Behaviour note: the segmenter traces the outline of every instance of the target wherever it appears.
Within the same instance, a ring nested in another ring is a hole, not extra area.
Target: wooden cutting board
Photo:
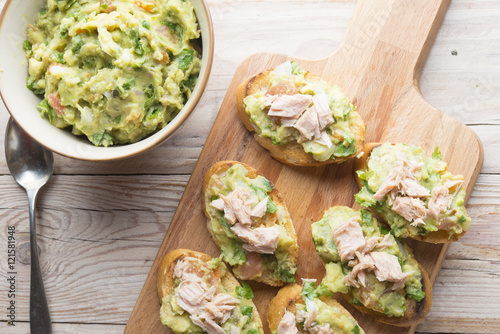
[[[168,251],[183,247],[217,256],[219,252],[204,226],[206,221],[201,208],[201,188],[203,177],[212,164],[221,160],[238,160],[253,166],[274,183],[288,207],[298,236],[300,250],[297,277],[323,279],[324,268],[315,252],[311,237],[310,224],[319,219],[324,210],[333,205],[354,205],[353,195],[358,191],[354,178],[352,159],[344,164],[319,167],[291,167],[275,161],[255,141],[236,116],[235,92],[238,85],[246,78],[291,59],[296,60],[304,69],[340,86],[357,107],[367,126],[366,142],[380,141],[403,142],[422,146],[429,154],[438,145],[451,172],[464,174],[468,199],[483,163],[483,152],[481,142],[471,130],[428,104],[421,95],[418,86],[421,71],[449,4],[449,0],[359,0],[340,48],[329,57],[319,60],[305,60],[278,54],[262,53],[251,56],[238,67],[193,173],[127,325],[125,333],[172,333],[159,322],[159,302],[156,290],[156,274],[161,260]],[[435,245],[416,242],[410,242],[418,259],[429,272],[432,282],[436,279],[449,245]],[[380,324],[348,306],[366,333],[413,333],[416,328],[399,328]],[[251,282],[255,295],[255,301],[267,332],[267,305],[278,289]]]

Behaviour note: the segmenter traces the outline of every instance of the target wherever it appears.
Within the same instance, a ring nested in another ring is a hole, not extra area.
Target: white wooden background
[[[215,56],[212,74],[206,92],[197,109],[178,133],[161,146],[139,157],[111,163],[84,162],[56,156],[55,175],[41,193],[38,204],[38,234],[41,262],[55,333],[122,333],[128,319],[225,94],[226,89],[238,64],[252,53],[267,51],[314,59],[329,55],[337,49],[355,5],[353,1],[209,0],[215,31]],[[434,304],[426,321],[418,327],[418,333],[500,333],[500,0],[453,0],[450,6],[422,74],[421,90],[430,103],[473,129],[482,140],[485,151],[484,165],[469,202],[468,209],[472,218],[472,227],[462,239],[452,245],[434,287]],[[29,333],[29,265],[24,264],[29,237],[27,202],[24,192],[9,175],[4,156],[3,142],[5,125],[9,117],[4,105],[0,104],[0,333]],[[7,225],[15,225],[18,251],[16,309],[17,322],[15,327],[6,326],[8,301],[6,235]],[[0,0],[1,8],[6,0]]]

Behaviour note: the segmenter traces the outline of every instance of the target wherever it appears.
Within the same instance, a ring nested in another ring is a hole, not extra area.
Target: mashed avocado
[[[279,230],[278,244],[274,254],[259,254],[262,260],[263,267],[271,270],[274,274],[274,278],[286,282],[295,282],[294,275],[296,271],[296,266],[294,262],[290,257],[289,252],[289,247],[296,247],[294,239],[288,235],[285,226],[286,209],[281,204],[273,202],[269,195],[272,190],[270,182],[264,177],[259,175],[254,178],[248,177],[248,171],[242,164],[234,164],[222,175],[214,175],[211,177],[217,179],[210,182],[213,186],[208,187],[206,196],[212,201],[216,200],[222,195],[226,196],[237,188],[243,187],[250,195],[250,198],[256,198],[259,202],[268,197],[267,207],[265,215],[256,221],[256,226],[264,227],[271,222],[273,222],[272,228]],[[227,262],[233,266],[246,264],[246,252],[243,246],[244,242],[231,230],[231,225],[225,217],[224,212],[209,205],[207,210],[210,218],[210,226],[219,243],[222,255]]]
[[[274,145],[284,145],[295,141],[302,146],[305,152],[309,153],[317,161],[348,157],[356,153],[356,137],[353,130],[355,120],[356,108],[349,100],[338,86],[332,86],[327,82],[314,76],[313,78],[296,63],[291,61],[291,74],[271,70],[267,89],[262,89],[244,99],[244,108],[260,137],[269,137]],[[302,137],[300,131],[292,125],[287,125],[274,117],[268,116],[269,108],[266,104],[266,98],[270,95],[279,94],[284,90],[288,90],[287,94],[301,94],[312,96],[317,94],[326,95],[326,103],[333,118],[333,122],[329,124],[323,130],[331,143],[330,147],[323,142],[316,140],[307,140]]]
[[[192,4],[186,0],[47,0],[47,7],[40,12],[34,25],[29,25],[27,39],[24,44],[29,65],[28,87],[36,94],[45,96],[38,106],[41,115],[60,128],[71,127],[74,135],[85,135],[96,146],[133,143],[162,128],[174,118],[188,99],[195,85],[201,66],[199,50],[195,44],[200,35]]]
[[[371,151],[366,170],[358,170],[357,173],[362,182],[363,187],[359,193],[355,195],[357,203],[369,207],[382,214],[385,219],[390,226],[393,234],[398,237],[408,237],[421,235],[440,230],[447,230],[449,238],[462,233],[470,227],[470,219],[467,214],[464,206],[465,190],[460,186],[454,190],[450,190],[451,201],[448,207],[442,212],[437,219],[427,213],[424,224],[416,226],[406,219],[391,209],[390,198],[386,196],[378,202],[374,196],[386,179],[398,160],[397,155],[404,154],[405,158],[413,163],[422,166],[414,172],[416,180],[429,191],[430,196],[422,199],[426,209],[430,208],[428,203],[434,199],[433,189],[444,185],[448,182],[463,181],[463,176],[455,175],[447,171],[447,164],[441,160],[441,155],[437,147],[431,158],[427,156],[419,147],[403,144],[394,144],[386,143],[376,147]]]
[[[337,225],[346,221],[353,217],[357,217],[365,238],[382,237],[389,233],[368,210],[362,210],[356,211],[350,208],[338,206],[329,209],[320,221],[313,223],[311,227],[313,240],[317,252],[321,259],[326,262],[326,274],[320,286],[333,292],[345,293],[350,303],[362,305],[377,312],[384,313],[389,316],[403,316],[405,312],[407,299],[413,299],[420,302],[425,296],[422,285],[422,273],[409,247],[402,243],[390,234],[391,246],[376,250],[378,252],[384,252],[396,256],[403,273],[411,273],[406,280],[402,289],[392,290],[393,283],[388,281],[379,281],[373,271],[366,271],[366,287],[360,286],[359,288],[345,284],[344,279],[353,269],[346,261],[342,262],[332,237],[332,231]]]

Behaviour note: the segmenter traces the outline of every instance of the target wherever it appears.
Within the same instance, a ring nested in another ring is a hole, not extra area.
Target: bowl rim
[[[135,143],[126,144],[114,147],[121,147],[134,145],[150,138],[156,138],[145,145],[136,149],[128,150],[121,154],[114,154],[109,157],[96,157],[92,155],[82,156],[58,149],[47,145],[34,138],[30,135],[36,142],[55,153],[73,159],[89,161],[111,161],[125,159],[145,152],[159,145],[165,141],[177,131],[186,121],[196,108],[204,93],[209,80],[213,63],[214,53],[214,32],[213,23],[207,0],[199,0],[202,10],[207,22],[208,32],[202,32],[206,37],[208,41],[207,46],[203,45],[203,49],[208,48],[207,53],[205,69],[203,76],[198,77],[196,91],[190,97],[186,103],[176,116],[162,129],[142,139]],[[1,89],[0,90],[0,97],[11,117],[29,136],[29,132],[24,128],[22,123],[17,120],[15,114],[10,109]],[[0,13],[0,30],[2,29],[4,21],[10,5],[15,1],[13,0],[6,0],[5,4]],[[104,148],[105,149],[110,148],[111,153],[114,146]],[[168,131],[160,132],[168,127]],[[199,23],[198,13],[195,14]],[[185,108],[189,101],[190,107]],[[56,129],[63,131],[63,129]]]

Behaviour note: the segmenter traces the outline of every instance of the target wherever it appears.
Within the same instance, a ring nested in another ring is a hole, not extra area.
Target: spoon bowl
[[[30,325],[31,333],[42,333],[47,334],[52,333],[50,316],[41,273],[38,257],[38,251],[36,240],[35,210],[37,193],[49,180],[53,172],[53,154],[35,141],[14,122],[11,117],[7,125],[5,141],[5,148],[6,160],[10,171],[15,181],[26,190],[29,203],[30,233],[31,270],[30,293]]]

